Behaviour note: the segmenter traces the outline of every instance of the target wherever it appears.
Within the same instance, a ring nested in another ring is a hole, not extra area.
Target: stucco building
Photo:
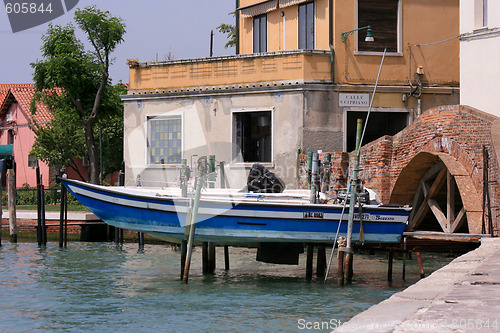
[[[500,2],[493,0],[460,0],[460,31],[461,35],[460,50],[461,65],[460,76],[461,85],[460,98],[460,104],[469,105],[500,117],[500,95],[497,90],[499,80],[500,66],[497,55],[500,51]]]
[[[30,152],[35,141],[35,135],[30,126],[35,122],[42,124],[50,122],[51,117],[50,113],[46,107],[42,105],[38,106],[36,115],[31,114],[30,105],[34,92],[34,84],[0,84],[0,144],[6,154],[0,157],[3,159],[8,158],[14,161],[16,176],[16,184],[20,187],[25,184],[27,184],[32,187],[36,186],[36,175],[35,168],[37,163],[36,158]],[[55,175],[44,162],[40,162],[39,165],[44,185],[48,186],[50,181]],[[3,172],[5,172],[4,162],[2,164]]]
[[[298,186],[297,170],[299,153],[310,151],[350,151],[354,148],[356,119],[365,116],[372,97],[384,50],[386,54],[364,144],[385,135],[394,135],[414,121],[426,108],[459,103],[459,38],[453,38],[459,35],[459,3],[454,0],[436,0],[431,2],[418,0],[361,0],[347,1],[325,0],[306,1],[296,0],[239,0],[237,4],[237,54],[233,56],[158,62],[129,61],[130,81],[128,94],[124,97],[124,150],[127,182],[131,184],[140,180],[142,185],[175,182],[182,159],[192,160],[201,155],[216,155],[217,160],[225,162],[226,173],[231,187],[244,187],[247,173],[254,162],[263,164],[279,175],[289,188]],[[365,41],[369,29],[374,41]]]

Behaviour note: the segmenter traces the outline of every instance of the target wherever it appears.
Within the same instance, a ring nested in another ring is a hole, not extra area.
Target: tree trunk
[[[101,80],[100,85],[95,97],[94,104],[92,111],[90,115],[87,119],[85,123],[85,131],[86,143],[88,152],[89,164],[89,181],[93,184],[100,184],[100,166],[99,155],[95,146],[95,142],[94,138],[93,129],[98,112],[101,102],[102,97],[106,86],[109,75],[106,67]]]
[[[93,129],[94,120],[95,119],[91,118],[86,121],[85,126],[85,132],[86,144],[88,152],[89,166],[89,179],[90,183],[95,184],[99,184],[99,155],[97,154],[97,150],[95,146],[95,142],[94,138]]]

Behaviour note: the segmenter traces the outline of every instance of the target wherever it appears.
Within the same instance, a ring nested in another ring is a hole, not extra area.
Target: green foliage
[[[86,51],[82,42],[76,38],[74,26],[70,24],[64,27],[50,25],[46,34],[42,37],[43,45],[41,49],[43,59],[31,64],[34,69],[34,77],[36,92],[31,105],[31,112],[35,115],[37,104],[42,103],[47,105],[54,119],[48,124],[36,124],[33,128],[37,137],[32,153],[40,159],[52,166],[67,166],[75,168],[72,164],[73,158],[89,157],[90,181],[96,183],[99,173],[99,156],[95,139],[98,132],[96,124],[101,125],[103,134],[103,161],[113,161],[108,170],[113,170],[121,163],[122,155],[121,143],[116,142],[122,139],[123,106],[119,97],[125,91],[123,85],[112,86],[109,77],[110,55],[123,40],[125,25],[120,18],[112,17],[109,12],[103,12],[93,6],[75,10],[75,23],[84,32],[93,48],[91,51]]]
[[[223,23],[217,27],[217,30],[221,33],[226,34],[228,39],[227,43],[225,44],[225,48],[233,47],[236,46],[237,38],[237,34],[236,27],[237,26]],[[228,14],[234,17],[236,12],[232,12]]]
[[[37,191],[36,187],[31,187],[26,183],[21,187],[16,190],[16,205],[21,206],[37,206]],[[45,201],[46,205],[55,205],[60,203],[61,189],[61,185],[53,185],[44,191],[45,195]],[[70,192],[66,192],[68,193],[67,199],[68,205],[75,206],[82,206],[74,196]],[[2,206],[7,206],[8,202],[7,195],[7,191],[2,191],[2,195],[1,202]]]

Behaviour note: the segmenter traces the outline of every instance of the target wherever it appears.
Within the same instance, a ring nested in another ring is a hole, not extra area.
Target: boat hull
[[[339,227],[342,210],[342,205],[263,202],[257,198],[253,201],[202,199],[200,201],[195,231],[195,240],[201,242],[208,241],[221,244],[246,245],[269,242],[333,243],[338,229],[340,236],[346,236],[348,209],[344,210],[343,221]],[[62,180],[63,183],[76,198],[98,217],[108,224],[116,227],[139,232],[143,232],[162,239],[178,242],[185,238],[189,199],[178,197],[165,197],[142,191],[120,190],[124,188],[99,186],[72,180]],[[407,221],[409,208],[363,206],[362,224],[359,220],[359,213],[356,211],[353,227],[353,241],[360,240],[360,229],[366,243],[399,242]]]

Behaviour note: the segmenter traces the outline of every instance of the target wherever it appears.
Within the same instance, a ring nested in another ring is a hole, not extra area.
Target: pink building
[[[39,106],[36,114],[32,115],[30,111],[30,105],[34,92],[34,84],[0,84],[0,145],[5,154],[0,158],[5,158],[11,150],[15,165],[16,177],[16,183],[19,188],[26,183],[31,187],[36,187],[36,159],[30,153],[35,140],[35,134],[29,127],[35,121],[39,123],[45,123],[50,122],[51,118],[50,111],[43,105]],[[55,173],[51,173],[50,169],[46,163],[40,161],[39,164],[44,186],[48,186],[53,180]],[[12,145],[11,148],[4,145]]]
[[[51,115],[48,109],[45,105],[38,105],[36,114],[32,115],[30,109],[30,104],[34,94],[35,88],[33,83],[26,84],[0,84],[0,159],[4,159],[12,156],[15,164],[16,178],[16,183],[18,187],[22,187],[25,183],[32,187],[36,187],[36,158],[29,154],[35,141],[35,135],[30,126],[35,122],[39,124],[50,123],[51,119]],[[55,182],[55,177],[59,171],[54,168],[50,168],[46,163],[39,161],[40,171],[43,183],[46,187]],[[81,179],[74,170],[68,168],[67,172],[69,177],[75,179]],[[81,161],[75,161],[82,175],[87,175],[86,167],[82,166]]]

